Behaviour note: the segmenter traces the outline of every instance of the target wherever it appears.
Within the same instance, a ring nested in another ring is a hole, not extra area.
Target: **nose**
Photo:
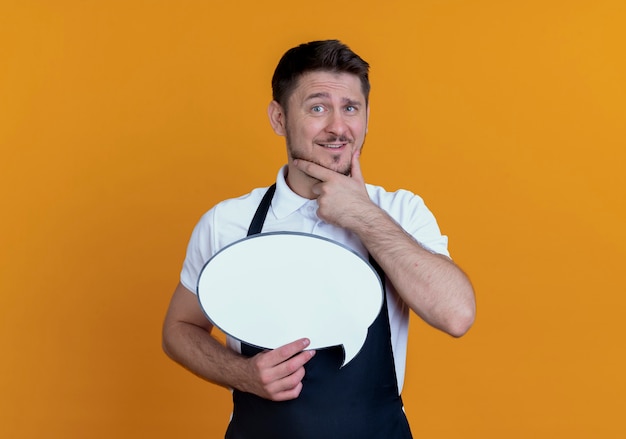
[[[334,111],[329,114],[326,127],[326,131],[331,134],[338,136],[342,136],[348,131],[348,127],[344,118],[341,112]]]

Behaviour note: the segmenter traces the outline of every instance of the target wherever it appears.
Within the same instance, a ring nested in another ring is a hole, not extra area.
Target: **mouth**
[[[327,149],[334,150],[339,150],[347,146],[350,142],[348,139],[341,138],[339,139],[333,139],[329,141],[321,142],[317,142],[317,145]]]
[[[346,145],[345,143],[339,143],[325,144],[321,144],[320,142],[319,146],[329,149],[340,149]]]

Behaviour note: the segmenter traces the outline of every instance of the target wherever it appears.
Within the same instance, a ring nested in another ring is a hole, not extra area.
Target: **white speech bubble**
[[[198,296],[202,309],[213,324],[227,334],[248,344],[265,349],[274,349],[303,337],[310,338],[309,350],[342,345],[344,350],[344,366],[356,356],[364,344],[369,327],[377,317],[382,307],[384,290],[375,269],[359,255],[346,247],[328,239],[308,234],[288,232],[277,232],[253,235],[227,246],[213,256],[205,265],[200,275],[197,288]]]

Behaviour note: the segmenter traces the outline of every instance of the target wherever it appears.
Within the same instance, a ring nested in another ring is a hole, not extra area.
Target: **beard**
[[[292,159],[299,159],[311,162],[330,170],[347,176],[351,176],[351,161],[344,165],[343,166],[336,164],[340,161],[341,157],[338,155],[333,157],[333,163],[338,165],[335,166],[322,163],[320,161],[310,157],[305,156],[304,154],[300,154],[290,149],[290,152]]]
[[[326,163],[322,163],[318,160],[303,153],[296,151],[292,142],[292,136],[290,136],[289,130],[287,130],[286,137],[286,142],[289,155],[292,159],[299,159],[309,161],[325,168],[349,177],[351,174],[352,160],[351,156],[347,164],[341,164],[342,154],[336,154],[331,157],[332,162],[330,165]],[[329,143],[340,142],[342,143],[347,142],[352,143],[352,140],[342,136],[327,139],[319,143]]]

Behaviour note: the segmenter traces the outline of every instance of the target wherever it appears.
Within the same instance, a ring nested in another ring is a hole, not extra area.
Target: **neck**
[[[287,174],[285,178],[286,182],[290,189],[298,195],[304,198],[311,199],[317,198],[317,195],[313,193],[312,187],[320,181],[312,177],[295,168],[289,162],[287,170]]]

